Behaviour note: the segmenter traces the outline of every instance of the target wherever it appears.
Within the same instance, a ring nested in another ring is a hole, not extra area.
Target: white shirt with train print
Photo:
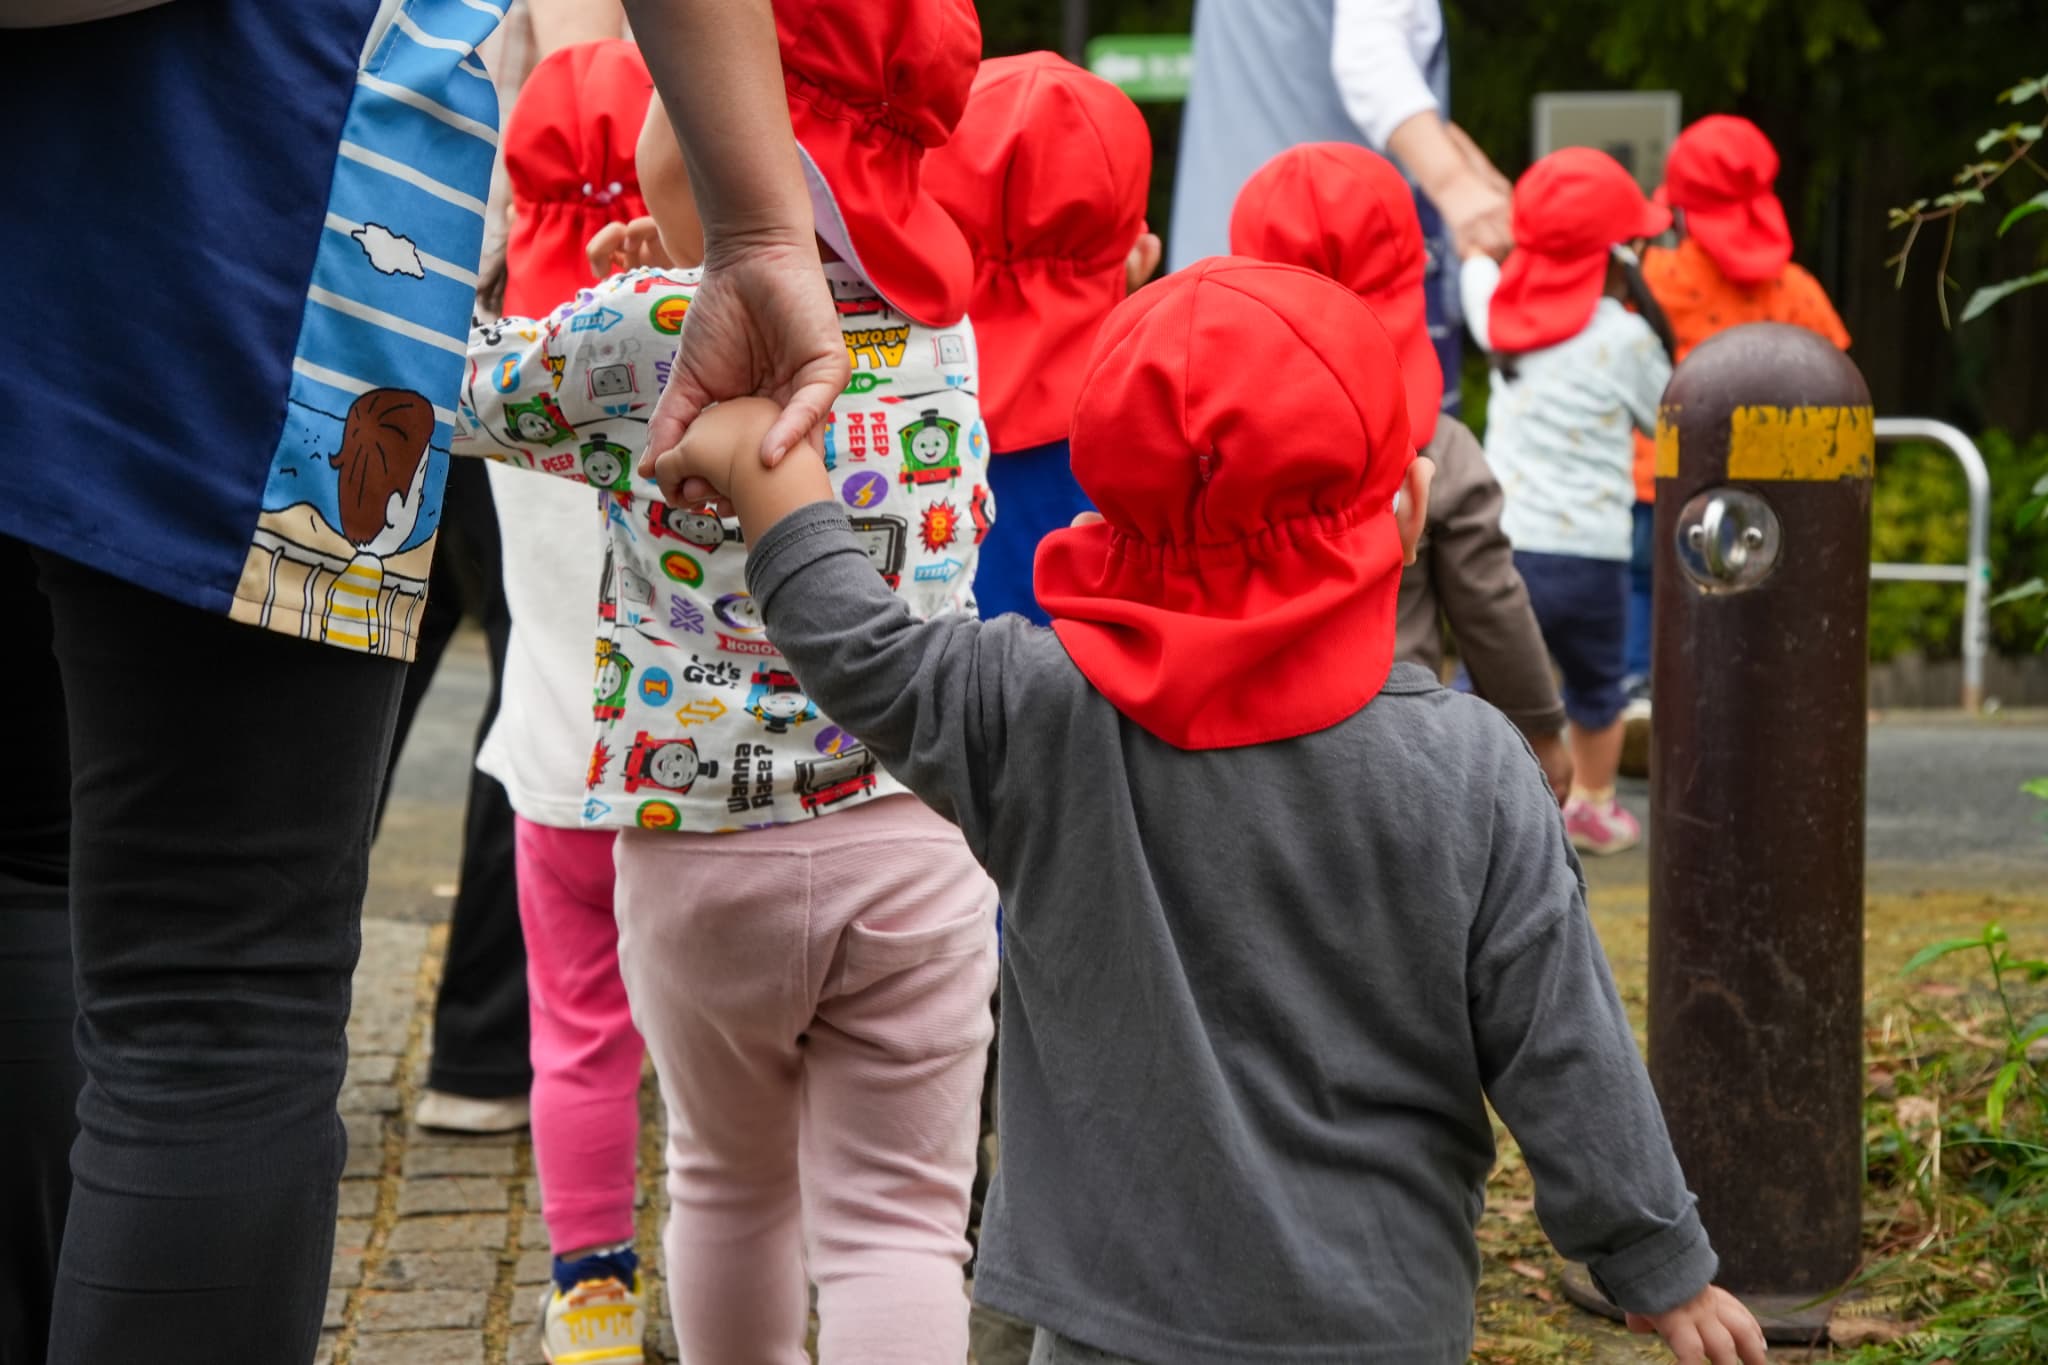
[[[821,715],[767,639],[746,588],[745,551],[737,521],[663,503],[656,485],[635,473],[654,403],[665,383],[698,272],[637,270],[611,278],[541,320],[507,319],[474,328],[451,451],[593,485],[607,545],[602,583],[594,584],[595,670],[584,826],[718,832],[799,822],[904,790],[858,742]],[[898,314],[848,266],[825,266],[854,372],[826,431],[825,454],[833,488],[879,571],[918,616],[971,610],[976,553],[995,516],[987,476],[988,441],[977,402],[977,355],[970,325],[931,328]],[[587,659],[562,663],[589,677]]]

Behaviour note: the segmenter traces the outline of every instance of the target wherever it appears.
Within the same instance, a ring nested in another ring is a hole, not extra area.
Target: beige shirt
[[[1504,713],[1528,737],[1554,735],[1565,727],[1565,715],[1540,631],[1500,521],[1503,499],[1478,440],[1461,422],[1443,416],[1431,441],[1419,452],[1436,464],[1425,531],[1414,564],[1404,571],[1397,611],[1396,660],[1416,663],[1437,673],[1442,667],[1446,621],[1478,693]]]

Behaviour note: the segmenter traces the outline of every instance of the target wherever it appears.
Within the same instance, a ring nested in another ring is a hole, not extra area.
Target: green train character
[[[901,483],[919,485],[956,482],[961,476],[961,462],[958,450],[960,428],[957,422],[940,416],[938,410],[929,408],[922,411],[918,420],[902,430],[900,435],[904,456],[904,463],[900,478]]]
[[[631,452],[625,447],[608,439],[601,433],[596,433],[579,448],[581,471],[586,481],[593,487],[618,492],[628,491],[631,485],[632,463]]]
[[[633,664],[611,641],[597,641],[594,718],[605,721],[615,721],[624,715]]]
[[[575,432],[551,394],[541,393],[520,402],[506,404],[503,410],[507,423],[507,434],[514,444],[531,442],[545,446],[553,446],[575,437]]]

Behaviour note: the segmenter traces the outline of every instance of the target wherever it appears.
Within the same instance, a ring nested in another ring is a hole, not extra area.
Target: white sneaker
[[[543,1291],[542,1343],[544,1359],[554,1365],[638,1365],[643,1361],[644,1327],[640,1276],[636,1273],[630,1286],[613,1276],[581,1281],[566,1294],[553,1284]]]
[[[490,1134],[512,1132],[530,1125],[530,1103],[526,1095],[497,1099],[479,1099],[424,1089],[415,1107],[413,1121],[418,1127],[463,1133]]]

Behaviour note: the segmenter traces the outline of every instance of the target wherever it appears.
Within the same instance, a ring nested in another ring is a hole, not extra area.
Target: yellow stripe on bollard
[[[1657,478],[1675,478],[1679,471],[1679,444],[1678,423],[1681,409],[1668,405],[1660,407],[1655,431],[1655,460],[1654,473]]]
[[[1733,409],[1730,418],[1727,476],[1730,480],[1823,482],[1872,477],[1875,445],[1872,408],[1866,407],[1828,406],[1748,406]]]

